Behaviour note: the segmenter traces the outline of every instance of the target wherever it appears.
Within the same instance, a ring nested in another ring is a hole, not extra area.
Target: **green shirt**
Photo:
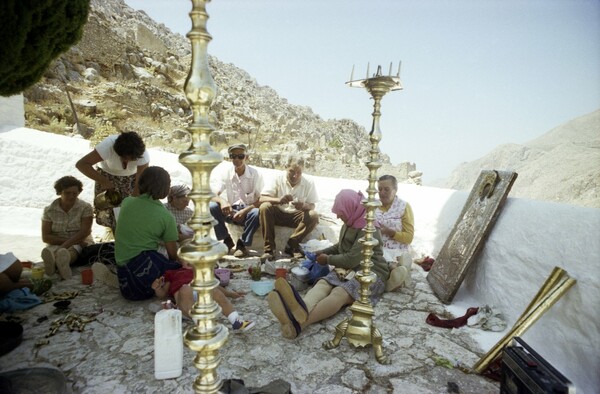
[[[340,231],[339,242],[321,251],[329,256],[328,263],[333,266],[358,271],[362,269],[361,263],[364,257],[362,250],[363,245],[358,241],[365,236],[365,231],[361,229],[356,229],[343,225]],[[373,233],[373,237],[380,242],[373,249],[373,254],[371,258],[372,265],[371,270],[385,283],[389,276],[389,270],[388,265],[383,256],[381,235],[378,229]]]
[[[160,242],[178,241],[177,225],[174,218],[159,200],[154,200],[147,193],[137,197],[128,197],[123,200],[119,213],[116,229],[115,240],[115,256],[117,265],[124,266],[132,259],[145,251],[157,251]]]

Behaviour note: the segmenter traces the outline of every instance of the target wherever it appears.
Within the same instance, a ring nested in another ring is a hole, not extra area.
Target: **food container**
[[[294,287],[297,291],[302,291],[308,288],[308,283],[307,283],[309,276],[309,270],[304,267],[298,266],[291,269],[290,282]]]
[[[94,200],[94,207],[99,210],[103,210],[117,207],[122,203],[122,198],[120,192],[116,190],[110,189],[112,190],[107,190],[97,195]]]
[[[182,323],[182,312],[178,309],[163,309],[156,313],[154,324],[154,374],[156,379],[169,379],[181,376],[183,367],[183,346]]]
[[[214,271],[216,277],[220,282],[220,286],[226,287],[229,283],[230,281],[231,273],[228,269],[218,268]]]
[[[255,294],[259,296],[263,296],[269,293],[274,287],[274,281],[270,279],[266,280],[256,281],[251,281],[251,289]]]
[[[308,281],[309,277],[309,270],[305,267],[298,266],[293,268],[292,268],[291,272],[297,279],[304,282]]]

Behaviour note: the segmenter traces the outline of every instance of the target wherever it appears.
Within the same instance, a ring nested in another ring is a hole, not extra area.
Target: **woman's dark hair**
[[[61,195],[62,191],[68,188],[73,186],[77,186],[80,193],[83,189],[83,185],[81,181],[76,178],[72,176],[64,176],[57,180],[54,184],[54,188],[56,192],[57,195]]]
[[[145,151],[145,145],[141,137],[135,132],[122,132],[117,138],[114,144],[114,149],[117,154],[121,157],[125,157],[138,158],[142,157]]]
[[[377,180],[380,181],[391,181],[393,187],[396,191],[398,188],[397,184],[397,180],[394,176],[390,175],[383,175]]]
[[[169,194],[170,186],[170,182],[171,182],[169,173],[161,167],[155,166],[150,166],[143,171],[139,179],[138,185],[140,194],[149,194],[153,199],[157,200],[165,198]]]

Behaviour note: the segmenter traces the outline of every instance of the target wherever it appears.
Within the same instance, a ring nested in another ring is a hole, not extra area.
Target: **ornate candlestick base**
[[[369,136],[371,147],[369,154],[369,160],[366,165],[369,169],[369,185],[367,190],[368,198],[362,203],[366,208],[366,219],[365,236],[360,239],[363,249],[364,260],[360,263],[362,270],[355,275],[360,284],[360,299],[355,301],[349,309],[352,313],[352,317],[341,322],[336,328],[336,334],[333,340],[323,343],[324,348],[331,349],[338,346],[345,336],[350,344],[357,347],[373,346],[377,361],[382,364],[389,364],[392,360],[384,354],[382,343],[382,335],[372,322],[374,311],[369,298],[371,285],[376,282],[377,278],[375,274],[371,272],[373,249],[378,244],[378,240],[374,238],[373,234],[376,230],[374,224],[374,214],[377,207],[381,205],[375,198],[377,177],[377,171],[382,164],[379,160],[380,155],[379,144],[381,137],[381,133],[379,125],[381,101],[382,97],[389,91],[402,89],[400,82],[399,73],[395,76],[382,76],[380,65],[376,74],[369,78],[367,68],[367,78],[360,80],[352,80],[352,76],[347,84],[352,87],[362,87],[366,88],[374,100],[373,124]]]
[[[194,239],[180,248],[179,257],[193,267],[195,273],[192,288],[198,292],[198,299],[189,312],[196,325],[184,333],[184,344],[197,353],[193,364],[200,372],[193,385],[194,391],[198,393],[217,393],[223,384],[216,371],[221,359],[218,351],[225,343],[228,337],[228,329],[217,322],[221,310],[212,297],[212,291],[220,284],[215,278],[213,268],[220,258],[228,252],[226,246],[210,237],[210,231],[216,222],[210,213],[209,203],[213,196],[210,186],[210,173],[222,160],[222,156],[211,148],[209,138],[214,128],[210,123],[208,114],[216,93],[216,88],[208,64],[207,45],[212,38],[205,27],[208,17],[205,7],[208,0],[192,0],[193,7],[190,16],[192,20],[192,29],[187,35],[191,42],[192,56],[190,72],[186,80],[184,90],[193,113],[193,122],[188,128],[192,138],[192,142],[189,148],[179,156],[179,161],[191,172],[193,186],[189,197],[194,201],[195,209],[194,214],[188,225],[194,230]]]

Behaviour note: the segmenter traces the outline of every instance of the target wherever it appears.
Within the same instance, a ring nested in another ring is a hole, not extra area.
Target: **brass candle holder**
[[[372,322],[374,311],[369,298],[370,293],[369,286],[377,280],[376,274],[371,273],[373,249],[379,242],[372,236],[376,230],[374,224],[375,210],[382,204],[374,198],[376,193],[377,171],[381,166],[379,145],[382,135],[379,124],[381,113],[381,101],[384,95],[391,91],[403,89],[400,82],[400,63],[396,76],[391,75],[392,64],[388,75],[382,75],[381,66],[378,66],[376,74],[370,77],[368,65],[366,79],[353,80],[354,67],[350,79],[346,84],[351,87],[359,87],[367,89],[374,101],[373,123],[369,136],[371,147],[369,154],[369,160],[366,164],[369,170],[367,193],[368,197],[363,203],[366,209],[366,221],[365,236],[360,240],[364,257],[361,266],[362,270],[355,275],[360,284],[360,298],[354,302],[350,308],[353,316],[344,320],[336,326],[335,338],[322,344],[327,350],[338,346],[344,336],[350,344],[357,347],[373,346],[377,361],[382,364],[391,364],[391,359],[384,354],[382,344],[382,335]]]
[[[211,148],[209,138],[214,129],[209,120],[209,111],[216,93],[216,88],[209,69],[207,47],[212,38],[206,28],[208,17],[205,4],[211,0],[192,0],[193,9],[189,14],[192,21],[192,30],[186,35],[191,42],[192,55],[190,71],[184,85],[185,94],[193,113],[192,123],[187,129],[191,135],[192,142],[188,149],[179,156],[180,163],[188,169],[192,176],[192,190],[189,197],[194,201],[195,209],[194,214],[188,225],[194,230],[194,238],[180,248],[178,257],[193,266],[195,275],[191,286],[198,292],[198,301],[194,304],[190,313],[195,325],[184,333],[184,344],[197,353],[193,364],[201,372],[192,385],[196,393],[217,393],[223,384],[216,371],[221,359],[218,351],[228,339],[228,329],[216,322],[221,310],[212,297],[212,290],[220,284],[215,278],[213,269],[218,260],[228,252],[226,246],[210,237],[210,232],[215,222],[209,210],[209,202],[214,195],[211,190],[209,181],[211,172],[222,160],[222,156]]]

